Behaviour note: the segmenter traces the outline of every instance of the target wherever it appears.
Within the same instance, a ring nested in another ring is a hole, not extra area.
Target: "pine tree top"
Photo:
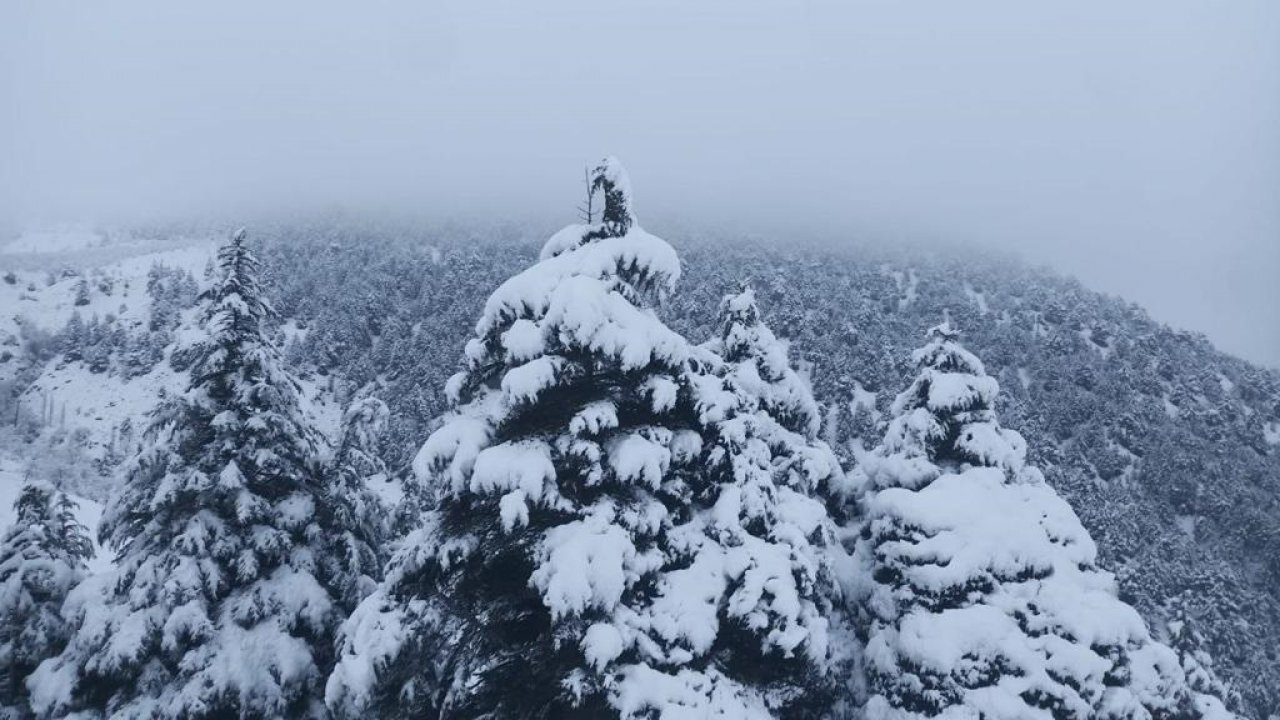
[[[512,404],[531,401],[556,376],[573,371],[565,364],[589,356],[629,371],[662,366],[675,373],[696,351],[682,336],[668,329],[649,309],[673,287],[680,275],[680,260],[671,245],[639,228],[631,214],[625,173],[614,159],[597,167],[601,190],[606,196],[606,211],[600,224],[567,226],[546,242],[539,262],[505,281],[489,298],[475,329],[475,336],[465,347],[468,369],[451,380],[446,390],[454,402],[472,398],[479,387],[499,383]]]
[[[602,160],[592,171],[591,184],[591,192],[598,192],[603,196],[604,204],[601,216],[602,231],[608,236],[624,236],[636,222],[629,176],[617,157],[609,156]]]
[[[764,322],[751,287],[745,284],[739,292],[727,295],[721,300],[720,333],[719,341],[707,344],[730,365],[729,383],[739,392],[758,401],[759,407],[791,431],[813,440],[822,425],[819,410],[807,380],[792,368],[789,358],[789,343],[777,337]]]
[[[220,247],[217,254],[218,272],[214,283],[199,297],[205,304],[203,318],[215,338],[224,338],[228,332],[245,337],[261,330],[260,323],[272,317],[274,312],[265,298],[260,283],[261,264],[247,244],[247,231],[243,228],[236,231],[227,243]]]
[[[1026,469],[1024,463],[1026,443],[1018,433],[1000,427],[994,407],[1000,388],[995,378],[988,376],[981,361],[959,343],[959,332],[948,321],[927,330],[927,344],[911,353],[918,373],[909,387],[895,398],[891,406],[892,418],[880,450],[882,455],[897,455],[913,467],[909,472],[905,465],[892,472],[879,474],[877,482],[915,486],[931,481],[941,470],[966,466],[1002,467],[1017,476]]]
[[[545,260],[594,240],[629,236],[639,230],[639,225],[634,212],[634,203],[629,175],[618,159],[614,157],[607,157],[589,172],[588,189],[592,200],[599,197],[603,203],[599,221],[591,224],[571,225],[549,239],[542,249],[541,259]]]

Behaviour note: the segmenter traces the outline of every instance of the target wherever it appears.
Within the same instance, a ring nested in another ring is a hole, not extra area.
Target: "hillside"
[[[1280,405],[1280,375],[1218,352],[1203,337],[1161,326],[1134,305],[1089,291],[1074,281],[1003,258],[852,246],[840,251],[781,248],[761,240],[676,238],[685,273],[661,312],[670,325],[694,340],[708,338],[720,297],[750,280],[769,324],[791,344],[824,407],[826,434],[851,462],[878,437],[888,403],[907,380],[906,360],[926,329],[948,315],[1000,383],[999,410],[1004,423],[1028,437],[1030,458],[1075,509],[1100,547],[1105,566],[1119,576],[1123,599],[1139,608],[1158,635],[1169,636],[1171,622],[1191,621],[1251,717],[1280,713]],[[277,229],[259,234],[271,299],[286,321],[277,335],[289,361],[304,377],[317,414],[331,427],[337,408],[359,392],[371,391],[389,403],[392,420],[382,451],[393,467],[404,467],[446,406],[440,389],[458,367],[462,346],[487,294],[536,255],[540,233],[508,228],[381,229],[332,223]],[[105,357],[85,358],[86,343],[66,329],[79,276],[70,275],[40,289],[42,298],[22,301],[48,337],[14,327],[8,331],[25,352],[4,364],[27,412],[44,420],[29,449],[41,447],[57,429],[85,428],[79,440],[95,460],[102,495],[108,492],[113,445],[121,424],[141,413],[153,393],[181,378],[182,296],[168,291],[169,275],[119,315],[123,340],[104,343]],[[104,273],[131,288],[146,287],[155,258],[139,255]],[[129,362],[131,337],[163,344],[136,367]],[[45,277],[42,271],[23,269],[12,287],[23,288]],[[157,327],[150,321],[159,301],[167,318]],[[182,267],[198,277],[196,262]]]
[[[1076,509],[1101,547],[1104,563],[1120,577],[1122,597],[1137,606],[1162,636],[1177,618],[1188,618],[1255,718],[1280,710],[1280,375],[1219,352],[1204,338],[1156,323],[1138,307],[1088,290],[1072,280],[1001,258],[854,247],[842,252],[779,249],[763,242],[686,240],[679,245],[686,272],[663,314],[672,325],[692,338],[708,337],[719,298],[749,279],[771,326],[793,342],[793,354],[807,367],[819,399],[826,403],[827,434],[851,455],[878,436],[880,415],[904,380],[906,358],[926,329],[948,314],[1002,385],[1000,411],[1007,424],[1028,436],[1030,458]],[[382,233],[328,227],[284,230],[268,242],[263,256],[276,273],[277,305],[309,333],[289,347],[289,357],[306,372],[341,379],[334,389],[340,397],[370,385],[389,402],[393,420],[384,451],[403,466],[445,404],[439,389],[457,366],[461,345],[485,295],[536,252],[536,245],[514,229],[478,234],[454,228],[428,234]]]

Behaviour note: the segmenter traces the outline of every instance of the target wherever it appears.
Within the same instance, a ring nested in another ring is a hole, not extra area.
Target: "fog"
[[[12,226],[61,220],[116,221],[194,215],[218,217],[334,207],[488,217],[569,216],[578,197],[583,163],[609,152],[624,159],[635,181],[640,217],[655,227],[670,217],[799,235],[986,245],[1011,250],[1078,276],[1088,285],[1142,303],[1159,319],[1204,332],[1224,349],[1280,368],[1280,3],[1269,0],[880,1],[804,2],[503,2],[220,2],[10,0],[0,5],[0,219]]]

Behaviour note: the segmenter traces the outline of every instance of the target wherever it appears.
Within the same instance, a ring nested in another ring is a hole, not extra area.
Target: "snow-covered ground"
[[[127,324],[145,322],[149,317],[149,297],[146,291],[148,270],[156,264],[190,271],[198,279],[217,248],[211,243],[177,249],[142,254],[114,262],[99,268],[68,268],[89,280],[90,290],[87,305],[75,306],[76,286],[82,277],[51,270],[12,270],[16,282],[0,281],[0,337],[7,333],[17,334],[20,324],[28,322],[44,330],[53,331],[63,326],[77,310],[86,321],[95,314],[101,316],[112,314]],[[100,290],[97,281],[109,279],[113,286],[110,295]],[[55,283],[47,284],[50,271],[54,273]]]
[[[15,282],[0,281],[0,343],[19,338],[24,324],[51,333],[61,329],[76,311],[87,321],[94,316],[115,315],[125,327],[133,329],[146,324],[150,318],[150,298],[146,290],[148,271],[156,264],[186,270],[198,279],[217,248],[211,240],[186,247],[140,254],[118,260],[99,268],[74,268],[80,276],[49,270],[12,270]],[[49,417],[53,426],[70,429],[83,428],[89,432],[89,451],[96,454],[112,442],[113,435],[125,418],[141,418],[154,403],[160,390],[173,391],[180,389],[182,381],[163,362],[149,375],[127,381],[117,376],[90,373],[81,363],[65,363],[60,357],[52,360],[22,396],[23,407],[38,417]],[[76,306],[76,286],[83,276],[91,286],[87,304]],[[0,379],[11,377],[19,364],[15,361],[0,363]],[[28,252],[31,235],[25,235],[17,242]],[[100,288],[107,279],[111,287],[109,294]],[[56,282],[47,284],[51,271]],[[13,242],[6,248],[12,255]]]
[[[147,415],[162,397],[185,391],[188,378],[186,374],[175,372],[167,361],[162,361],[148,374],[128,379],[117,375],[90,372],[87,366],[80,362],[66,363],[59,357],[51,360],[42,373],[22,395],[23,406],[37,416],[47,407],[52,427],[81,431],[85,438],[84,450],[92,457],[99,457],[110,448],[127,454],[132,448],[118,446],[125,421],[129,420],[134,432],[134,441],[145,426]],[[342,409],[328,394],[325,387],[314,382],[302,381],[303,409],[324,433],[335,436],[341,420]],[[187,317],[177,334],[181,343],[188,334],[192,317]]]
[[[52,426],[87,430],[85,449],[92,457],[98,457],[115,442],[125,419],[130,420],[137,432],[142,429],[148,412],[155,406],[162,393],[180,392],[185,388],[186,376],[174,372],[166,362],[160,362],[150,374],[126,380],[119,376],[102,373],[91,373],[82,362],[64,363],[56,357],[24,393],[22,397],[25,408],[38,415],[47,405]]]
[[[0,453],[0,533],[6,532],[15,520],[14,505],[27,479],[24,475],[22,462],[18,458],[6,453]],[[88,527],[95,546],[96,554],[89,564],[90,571],[96,573],[110,568],[112,564],[110,552],[97,544],[97,534],[102,512],[102,506],[94,501],[73,496],[79,505],[76,515],[79,521]]]
[[[99,267],[77,267],[64,274],[59,263],[26,270],[7,270],[4,259],[24,253],[28,260],[44,246],[41,234],[28,233],[6,246],[0,257],[0,276],[11,272],[14,282],[0,279],[0,350],[7,338],[15,354],[24,324],[52,334],[61,329],[76,311],[86,320],[112,314],[129,330],[141,329],[150,321],[151,299],[146,289],[149,270],[157,264],[190,272],[200,283],[206,266],[216,253],[217,238],[196,239],[186,246],[129,255]],[[118,455],[132,451],[122,433],[127,421],[132,427],[132,442],[137,443],[148,414],[163,395],[184,392],[187,380],[185,373],[175,372],[166,360],[159,363],[149,374],[128,379],[116,374],[90,372],[82,362],[66,362],[61,356],[51,359],[20,397],[25,410],[48,421],[49,431],[66,431],[82,438],[81,448],[90,458],[100,458],[111,449]],[[303,407],[323,432],[336,434],[342,410],[321,385],[303,382]],[[101,247],[102,238],[92,240],[82,233],[56,235],[46,246],[60,251],[76,247]],[[187,310],[175,335],[177,346],[196,338],[194,310]],[[89,304],[76,306],[76,286],[83,276],[90,286]],[[18,367],[16,360],[0,363],[0,381],[12,377]],[[110,293],[101,289],[109,283]],[[53,272],[54,283],[47,282]]]

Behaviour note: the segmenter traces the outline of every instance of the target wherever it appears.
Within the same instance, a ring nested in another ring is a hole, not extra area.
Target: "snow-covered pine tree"
[[[1118,599],[1113,576],[1097,567],[1096,547],[1073,511],[1026,461],[1022,436],[999,425],[993,407],[999,388],[978,359],[959,345],[956,332],[946,323],[929,331],[927,344],[912,355],[919,375],[892,405],[893,417],[882,444],[866,462],[866,521],[858,555],[871,582],[860,604],[868,633],[865,656],[870,696],[864,708],[868,720],[945,717],[1035,720],[1232,718],[1217,699],[1191,691],[1173,650],[1153,640],[1138,612]]]
[[[90,288],[87,279],[82,277],[74,286],[74,305],[78,307],[87,305],[91,302],[90,293]]]
[[[718,638],[721,666],[780,696],[795,694],[794,701],[779,709],[798,717],[819,717],[830,708],[843,678],[830,665],[847,659],[841,648],[829,647],[830,635],[847,642],[850,628],[841,613],[833,561],[844,556],[826,505],[838,506],[846,491],[839,461],[826,443],[818,439],[822,415],[808,382],[790,365],[788,346],[764,324],[751,289],[746,288],[722,300],[719,338],[705,345],[725,360],[720,373],[735,402],[722,420],[708,422],[706,462],[711,483],[699,492],[698,503],[712,508],[710,514],[696,515],[689,524],[715,540],[703,549],[731,564],[742,562],[734,556],[748,556],[755,567],[742,577],[743,588],[730,592],[730,605],[754,598],[760,605],[745,617],[747,628],[727,623],[722,636],[740,632],[737,644]],[[762,624],[775,633],[774,643],[760,643],[757,630]]]
[[[42,717],[183,718],[247,717],[310,718],[322,715],[322,685],[332,661],[335,629],[347,612],[342,598],[357,596],[343,550],[349,506],[358,504],[357,490],[324,479],[323,440],[301,410],[297,381],[282,368],[276,349],[266,339],[264,325],[272,313],[259,288],[259,265],[240,230],[218,253],[219,276],[201,299],[204,337],[194,345],[188,391],[166,401],[152,417],[145,445],[125,468],[122,488],[103,516],[102,536],[117,550],[117,569],[73,592],[64,613],[76,628],[63,654],[41,664],[29,681],[33,706]]]
[[[389,509],[366,489],[370,479],[384,480],[388,469],[380,456],[378,446],[389,419],[389,409],[383,401],[375,397],[366,396],[354,400],[344,413],[342,432],[333,461],[333,472],[339,490],[348,501],[337,504],[342,513],[336,525],[341,529],[341,549],[345,558],[343,571],[346,575],[344,605],[350,609],[372,592],[381,576],[390,529]]]
[[[24,679],[44,660],[59,654],[67,641],[69,629],[61,614],[62,606],[69,592],[86,575],[86,562],[94,552],[87,530],[75,517],[76,503],[66,495],[44,485],[29,484],[23,487],[15,505],[15,522],[0,540],[0,718],[23,718],[31,716]]]
[[[1229,707],[1240,707],[1240,696],[1230,685],[1219,678],[1215,671],[1213,658],[1205,647],[1204,638],[1196,628],[1196,623],[1189,610],[1191,590],[1172,602],[1174,615],[1167,625],[1169,635],[1168,643],[1177,655],[1190,687],[1197,695],[1197,702],[1210,703],[1219,700]]]
[[[568,226],[545,243],[539,263],[504,283],[489,299],[466,351],[467,367],[446,385],[455,409],[425,443],[414,464],[418,480],[434,488],[436,505],[389,563],[386,580],[355,612],[344,628],[344,654],[327,688],[330,707],[339,715],[525,718],[669,716],[755,718],[810,713],[819,700],[808,694],[828,666],[822,585],[830,580],[819,555],[824,509],[799,489],[825,477],[819,469],[767,464],[772,449],[752,436],[759,419],[728,424],[754,407],[733,391],[724,361],[665,327],[650,308],[680,275],[679,260],[670,245],[637,227],[625,172],[612,158],[594,169],[591,185],[604,201],[599,224]]]

